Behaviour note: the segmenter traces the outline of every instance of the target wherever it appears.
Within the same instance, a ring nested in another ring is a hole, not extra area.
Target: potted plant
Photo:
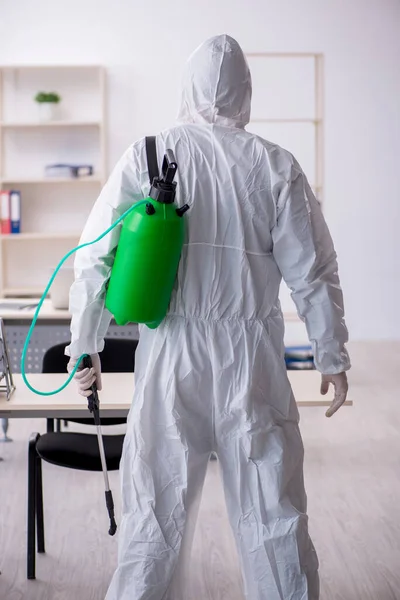
[[[47,92],[39,92],[35,97],[35,101],[38,103],[40,120],[43,121],[49,121],[54,120],[56,113],[56,107],[61,100],[60,96],[54,92],[45,93]]]

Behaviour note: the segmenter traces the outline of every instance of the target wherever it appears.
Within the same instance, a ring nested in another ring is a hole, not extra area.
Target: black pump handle
[[[163,161],[162,169],[164,181],[166,183],[172,183],[176,174],[177,169],[177,165],[173,151],[170,149],[166,149]]]
[[[168,162],[168,165],[174,166],[176,169],[177,167],[176,161],[173,150],[169,149],[166,149],[165,154],[165,156]]]

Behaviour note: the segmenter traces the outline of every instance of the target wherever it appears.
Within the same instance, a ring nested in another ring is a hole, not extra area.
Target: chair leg
[[[37,550],[40,554],[45,552],[44,522],[43,499],[42,465],[42,461],[40,457],[36,455],[36,514],[37,536]]]
[[[35,546],[35,529],[36,507],[36,473],[37,463],[36,459],[37,455],[36,450],[36,444],[40,436],[38,433],[32,433],[29,441],[28,460],[28,502],[27,525],[27,579],[35,579],[35,561],[36,557]]]
[[[45,420],[47,421],[47,433],[55,432],[54,431],[54,419],[47,418],[49,419]]]

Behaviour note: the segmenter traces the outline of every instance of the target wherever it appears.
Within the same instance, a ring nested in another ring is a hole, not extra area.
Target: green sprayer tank
[[[177,166],[172,150],[166,150],[162,169],[164,177],[153,179],[149,197],[146,202],[128,214],[124,220],[106,295],[106,307],[113,315],[117,324],[122,325],[129,323],[142,323],[153,329],[161,323],[167,313],[176,277],[185,235],[185,220],[183,216],[188,209],[188,204],[178,209],[174,201],[175,197],[176,185],[173,181],[177,170]]]

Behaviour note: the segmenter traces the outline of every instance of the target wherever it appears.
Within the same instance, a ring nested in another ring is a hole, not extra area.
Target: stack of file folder
[[[94,171],[92,165],[83,165],[61,164],[53,164],[45,166],[45,173],[46,177],[57,177],[61,178],[64,177],[68,178],[69,177],[73,178],[86,177],[92,176]]]
[[[287,370],[311,370],[315,369],[313,352],[311,346],[295,346],[291,347],[285,347],[285,358]]]

